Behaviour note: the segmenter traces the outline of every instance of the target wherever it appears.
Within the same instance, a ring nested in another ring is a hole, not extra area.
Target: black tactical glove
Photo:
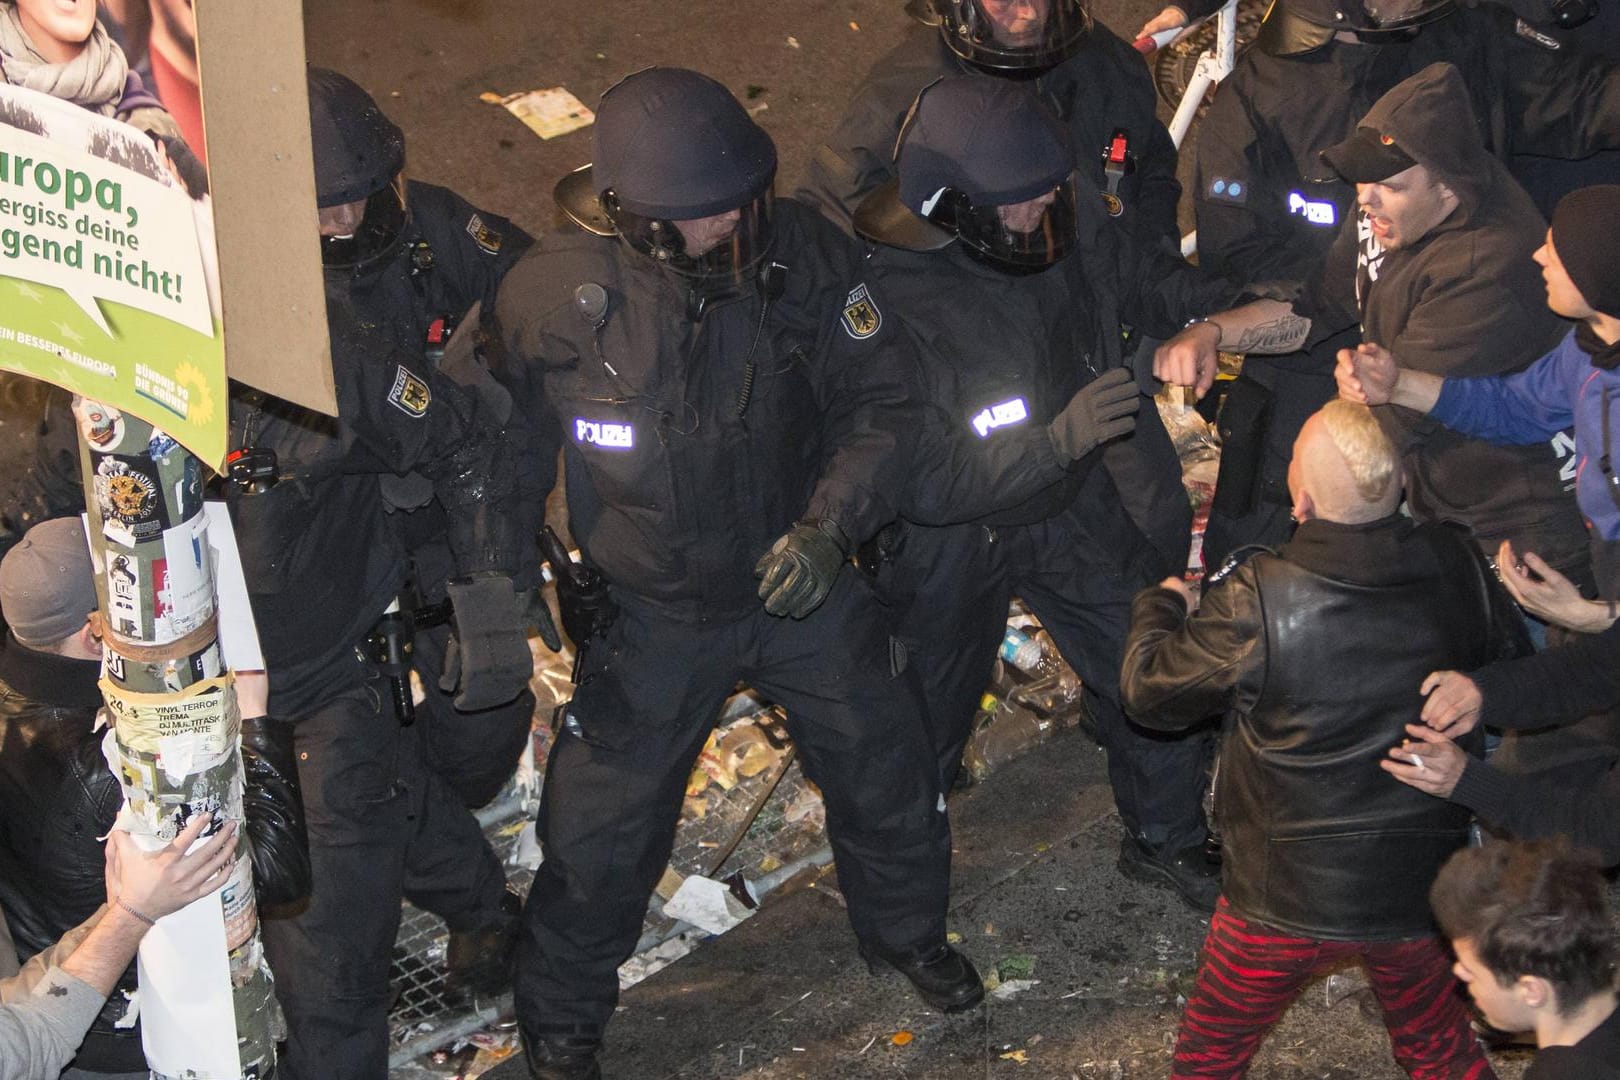
[[[264,717],[244,718],[241,725],[241,752],[244,774],[243,806],[258,900],[264,904],[288,904],[308,896],[312,882],[306,831],[293,746],[293,726]]]
[[[1063,410],[1047,427],[1054,450],[1066,460],[1073,461],[1083,457],[1102,443],[1134,431],[1135,415],[1140,406],[1140,395],[1131,372],[1123,368],[1114,368],[1107,371],[1077,392]]]
[[[802,619],[818,607],[825,599],[848,554],[849,542],[841,527],[829,518],[814,522],[799,522],[776,541],[768,554],[761,558],[754,569],[755,576],[763,578],[757,592],[769,614]]]
[[[547,645],[559,640],[548,610],[531,604],[514,590],[510,576],[499,572],[487,571],[452,579],[446,584],[454,615],[455,630],[448,647],[440,688],[446,691],[456,690],[454,708],[469,713],[509,703],[525,691],[533,674],[533,660],[527,643],[526,624],[532,617]]]

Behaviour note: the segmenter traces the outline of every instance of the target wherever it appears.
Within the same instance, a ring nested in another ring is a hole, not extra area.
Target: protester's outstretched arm
[[[167,846],[155,852],[140,852],[126,832],[115,831],[107,846],[108,901],[91,920],[65,935],[61,942],[32,959],[17,977],[0,982],[0,1080],[54,1080],[74,1055],[85,1034],[153,923],[224,884],[236,843],[235,826],[221,830],[188,855],[186,851],[212,819],[200,814]]]

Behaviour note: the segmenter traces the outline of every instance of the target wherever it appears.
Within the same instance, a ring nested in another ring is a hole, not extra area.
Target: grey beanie
[[[0,562],[0,610],[17,641],[27,646],[44,649],[55,645],[78,631],[98,605],[87,539],[78,517],[47,520],[34,526]]]

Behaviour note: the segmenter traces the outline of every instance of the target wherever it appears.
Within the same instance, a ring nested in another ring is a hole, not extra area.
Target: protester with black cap
[[[1487,151],[1520,177],[1529,163],[1555,185],[1534,193],[1544,211],[1572,187],[1595,182],[1584,159],[1601,149],[1620,147],[1620,68],[1576,47],[1562,47],[1495,4],[1464,5],[1448,0],[1278,0],[1269,10],[1254,46],[1242,54],[1200,123],[1191,196],[1196,216],[1199,262],[1246,285],[1264,281],[1288,286],[1271,294],[1290,298],[1320,265],[1335,237],[1355,215],[1354,188],[1317,157],[1320,151],[1346,138],[1381,94],[1434,62],[1450,62],[1462,73],[1469,107]],[[1334,394],[1332,371],[1336,353],[1359,340],[1354,325],[1331,338],[1313,336],[1304,349],[1274,356],[1250,353],[1239,378],[1228,386],[1219,423],[1223,447],[1221,469],[1204,542],[1207,568],[1217,569],[1228,553],[1247,543],[1276,544],[1290,532],[1285,475],[1291,444],[1305,418]],[[1609,154],[1609,168],[1620,164],[1620,155]]]
[[[1620,484],[1608,461],[1620,426],[1620,417],[1611,417],[1611,398],[1620,397],[1620,249],[1612,232],[1620,216],[1620,185],[1585,187],[1560,200],[1544,242],[1533,254],[1542,271],[1547,305],[1555,315],[1578,321],[1557,346],[1522,372],[1488,377],[1447,376],[1410,366],[1402,353],[1369,343],[1342,354],[1337,372],[1342,395],[1377,405],[1389,403],[1421,412],[1463,434],[1507,445],[1537,444],[1573,426],[1576,458],[1576,495],[1588,528],[1599,599],[1589,599],[1534,547],[1503,548],[1498,559],[1505,581],[1523,605],[1540,617],[1586,633],[1602,630],[1616,623],[1615,603],[1620,600]]]
[[[600,1076],[597,1053],[618,997],[617,968],[635,949],[651,891],[667,865],[686,780],[726,698],[741,679],[783,707],[805,774],[821,788],[848,916],[870,965],[898,968],[932,1007],[951,1012],[975,1006],[984,993],[974,966],[945,942],[950,836],[915,683],[866,578],[844,565],[851,550],[894,516],[915,420],[886,298],[860,276],[859,250],[830,224],[794,200],[772,198],[776,148],[725,87],[693,71],[654,67],[629,76],[603,94],[593,131],[593,164],[558,184],[558,203],[592,235],[565,236],[522,259],[503,283],[496,309],[511,356],[501,376],[545,437],[524,473],[549,480],[559,445],[566,456],[569,524],[584,560],[608,582],[617,611],[582,630],[583,666],[552,751],[537,824],[544,857],[526,905],[515,1002],[532,1077],[575,1080]],[[537,523],[549,482],[539,486],[530,519]]]
[[[898,177],[869,196],[856,211],[856,228],[881,246],[869,261],[891,310],[916,347],[925,413],[898,523],[883,532],[872,554],[880,588],[900,619],[902,639],[924,683],[943,781],[956,777],[978,699],[989,679],[1012,595],[1029,604],[1081,678],[1126,831],[1118,865],[1132,877],[1170,886],[1195,908],[1213,907],[1219,868],[1205,853],[1203,740],[1158,738],[1133,728],[1118,705],[1117,679],[1130,600],[1139,588],[1185,567],[1164,559],[1121,509],[1121,494],[1109,470],[1096,467],[1107,443],[1129,438],[1147,406],[1121,354],[1121,320],[1172,330],[1190,315],[1229,303],[1235,290],[1164,253],[1140,253],[1107,222],[1089,182],[1077,175],[1068,131],[1027,85],[954,75],[921,92],[897,146]]]
[[[1461,74],[1449,64],[1433,64],[1382,96],[1349,138],[1323,152],[1323,164],[1357,185],[1357,211],[1304,296],[1292,304],[1262,299],[1189,327],[1159,350],[1156,360],[1164,379],[1209,389],[1217,348],[1280,354],[1326,339],[1359,323],[1364,338],[1389,350],[1405,365],[1444,376],[1496,374],[1520,368],[1555,345],[1565,326],[1545,307],[1529,256],[1542,241],[1543,222],[1526,194],[1482,144]],[[1403,409],[1378,409],[1377,416],[1403,453],[1409,506],[1419,521],[1450,520],[1469,525],[1489,554],[1505,539],[1537,551],[1556,569],[1590,588],[1584,528],[1573,496],[1565,491],[1557,458],[1547,441],[1525,446],[1498,446],[1442,429]]]
[[[472,708],[502,704],[522,694],[532,671],[519,595],[511,582],[524,561],[509,518],[518,483],[493,397],[465,388],[427,360],[425,324],[438,314],[453,315],[493,287],[500,224],[473,214],[449,193],[402,183],[403,137],[363,90],[337,73],[311,69],[309,84],[327,312],[340,417],[325,417],[245,387],[233,387],[225,498],[230,507],[270,681],[270,722],[291,729],[308,820],[313,883],[308,903],[287,910],[261,908],[263,939],[290,1034],[277,1074],[288,1080],[372,1080],[387,1073],[389,972],[403,895],[446,919],[453,933],[493,939],[496,975],[513,926],[502,868],[472,815],[425,760],[423,725],[406,724],[367,639],[406,583],[400,523],[387,510],[401,503],[397,478],[420,473],[421,499],[437,498],[461,588],[451,588],[463,656],[456,705]],[[459,246],[447,238],[482,221],[493,233]]]

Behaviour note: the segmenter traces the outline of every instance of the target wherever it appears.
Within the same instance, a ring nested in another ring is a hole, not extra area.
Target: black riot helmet
[[[1444,17],[1455,8],[1454,0],[1273,0],[1255,40],[1263,51],[1272,56],[1294,56],[1312,52],[1324,46],[1339,31],[1353,32],[1362,43],[1374,44],[1411,39],[1421,26]]]
[[[707,294],[722,292],[752,278],[766,259],[771,237],[772,188],[777,164],[775,145],[724,86],[699,72],[654,66],[626,77],[602,95],[594,125],[592,165],[565,178],[555,189],[559,206],[578,223],[594,233],[616,232],[631,248],[686,278]]]
[[[912,0],[907,11],[923,22],[937,26],[945,44],[962,60],[994,74],[1016,77],[1032,77],[1044,73],[1074,53],[1093,22],[1082,0]]]
[[[407,221],[403,176],[404,133],[383,113],[369,94],[347,77],[330,70],[312,66],[308,68],[308,92],[318,208],[326,210],[364,201],[364,208],[351,232],[337,236],[322,236],[322,263],[333,268],[361,267],[391,252]]]
[[[960,75],[940,79],[920,92],[902,128],[896,151],[897,180],[874,192],[856,209],[855,228],[872,240],[915,250],[935,250],[955,240],[970,256],[1006,274],[1036,273],[1058,263],[1076,247],[1078,233],[1074,153],[1067,129],[1025,84]]]

